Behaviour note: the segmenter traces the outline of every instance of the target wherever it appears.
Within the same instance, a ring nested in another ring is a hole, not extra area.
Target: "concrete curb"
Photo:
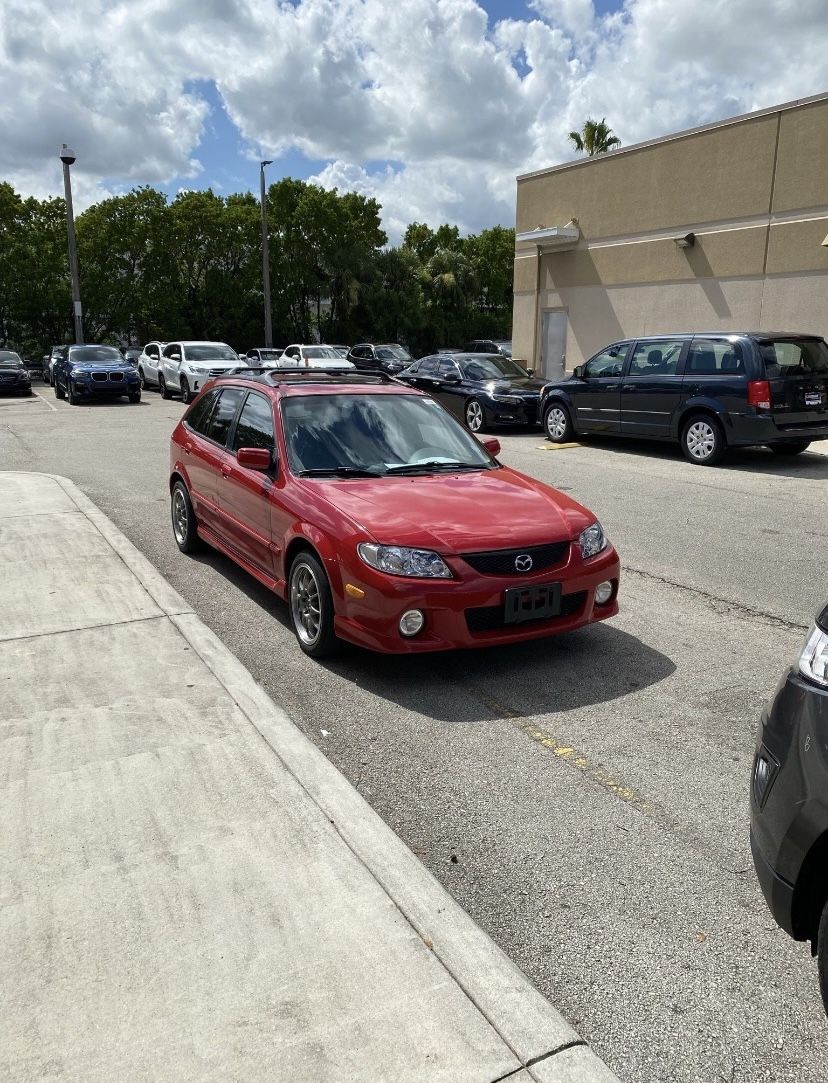
[[[60,476],[30,472],[30,476],[52,478],[91,522],[224,688],[297,782],[332,823],[340,837],[379,884],[459,986],[506,1043],[524,1067],[506,1078],[547,1083],[617,1083],[617,1079],[509,958],[487,936],[287,714],[274,703],[249,672],[115,525],[69,480]]]

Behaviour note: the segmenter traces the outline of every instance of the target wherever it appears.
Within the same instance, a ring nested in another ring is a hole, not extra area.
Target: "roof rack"
[[[394,384],[399,382],[396,378],[382,371],[367,373],[339,368],[307,367],[276,368],[265,366],[242,366],[225,372],[214,378],[219,380],[230,377],[252,378],[276,385],[295,382],[302,383],[320,382],[327,383]]]

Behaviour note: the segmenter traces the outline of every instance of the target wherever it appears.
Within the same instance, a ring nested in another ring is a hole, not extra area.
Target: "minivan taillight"
[[[749,380],[747,386],[747,398],[748,404],[762,410],[770,410],[772,407],[772,399],[770,385],[767,380]]]

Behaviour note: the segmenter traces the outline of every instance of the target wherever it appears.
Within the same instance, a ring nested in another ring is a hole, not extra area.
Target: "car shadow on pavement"
[[[810,451],[791,457],[779,456],[766,447],[730,448],[717,467],[693,468],[709,470],[713,475],[718,471],[731,469],[787,477],[805,477],[811,479],[828,479],[828,441],[815,443],[812,447],[823,447],[825,453]],[[690,468],[678,445],[668,442],[658,442],[593,434],[587,437],[576,437],[583,448],[599,448],[603,451],[677,463]]]

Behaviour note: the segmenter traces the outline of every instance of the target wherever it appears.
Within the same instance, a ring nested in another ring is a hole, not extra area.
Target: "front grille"
[[[106,382],[107,378],[107,373],[103,372],[94,372],[91,374],[94,381],[102,382]]]
[[[552,627],[561,619],[575,615],[583,608],[587,597],[587,591],[583,591],[561,596],[561,611],[559,616],[535,622],[528,621],[517,624],[506,624],[504,618],[505,610],[503,605],[488,607],[469,608],[465,610],[465,617],[468,629],[472,633],[478,633],[501,630],[505,628],[517,632],[535,623]]]
[[[208,370],[209,377],[217,377],[222,375],[226,375],[228,371],[226,368],[217,368]]]
[[[17,378],[15,374],[10,375],[0,374],[0,383],[15,383]]]
[[[563,541],[543,545],[504,550],[499,550],[462,554],[462,558],[476,571],[486,575],[509,576],[523,576],[537,573],[562,562],[568,554],[571,542]],[[515,565],[516,558],[528,555],[532,559],[532,567],[524,571],[519,571]]]
[[[109,380],[113,382],[123,382],[124,378],[124,374],[121,372],[109,372]]]

